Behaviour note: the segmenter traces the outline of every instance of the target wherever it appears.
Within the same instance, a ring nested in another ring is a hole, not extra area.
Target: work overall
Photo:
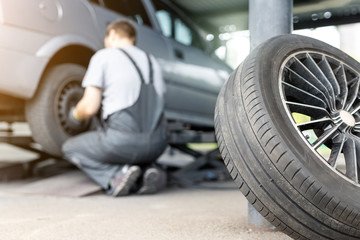
[[[125,164],[134,165],[140,165],[149,164],[155,161],[162,153],[166,147],[166,122],[163,115],[164,104],[163,100],[156,92],[153,82],[153,69],[150,57],[148,55],[148,60],[150,68],[150,79],[149,84],[145,83],[143,75],[138,66],[128,53],[120,49],[129,59],[132,62],[138,73],[141,81],[140,93],[136,102],[130,107],[114,113],[109,116],[105,121],[101,130],[87,132],[69,139],[63,146],[63,151],[66,159],[73,163],[101,186],[106,191],[109,187],[109,183],[112,178]]]

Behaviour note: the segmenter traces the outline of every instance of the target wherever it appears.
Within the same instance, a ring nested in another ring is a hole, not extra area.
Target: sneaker
[[[166,174],[163,170],[156,167],[151,167],[147,169],[146,170],[143,175],[143,181],[142,185],[138,191],[138,194],[153,194],[157,192],[166,186]]]
[[[117,173],[111,183],[111,195],[115,197],[128,195],[130,191],[130,190],[136,183],[141,174],[141,170],[139,166],[133,166],[125,165],[121,170],[121,171]]]

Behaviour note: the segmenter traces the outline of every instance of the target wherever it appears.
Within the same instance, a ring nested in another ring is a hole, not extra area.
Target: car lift
[[[223,162],[222,162],[220,153],[218,148],[205,153],[191,149],[187,144],[190,143],[216,143],[215,135],[213,131],[208,132],[191,130],[183,130],[181,131],[170,131],[169,144],[171,147],[176,149],[195,158],[195,160],[175,171],[170,171],[170,181],[183,186],[190,186],[206,180],[221,180],[230,179],[230,176]]]
[[[168,168],[169,178],[169,182],[183,186],[190,186],[205,180],[215,180],[230,179],[229,175],[222,161],[218,148],[209,152],[196,151],[187,146],[188,143],[216,143],[215,136],[213,131],[206,132],[202,131],[186,130],[179,124],[169,124],[168,142],[170,147],[178,150],[195,158],[193,162],[178,168]],[[20,179],[37,175],[39,166],[49,159],[56,160],[51,162],[49,167],[53,172],[57,168],[69,168],[69,163],[44,152],[36,146],[31,136],[19,136],[15,134],[10,123],[8,129],[0,130],[0,143],[6,143],[37,154],[37,158],[28,162],[6,163],[0,163],[0,181],[6,181]]]
[[[29,151],[38,155],[36,159],[28,161],[23,161],[7,163],[0,163],[0,181],[7,181],[23,179],[29,177],[31,177],[38,174],[40,165],[44,165],[43,163],[49,159],[56,160],[60,160],[49,154],[41,150],[35,143],[31,136],[25,135],[19,135],[15,134],[11,124],[9,124],[8,129],[0,129],[0,143],[4,143]],[[60,166],[65,164],[59,164]]]

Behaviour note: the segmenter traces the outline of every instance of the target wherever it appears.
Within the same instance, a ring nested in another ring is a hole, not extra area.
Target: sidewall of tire
[[[56,103],[59,92],[63,86],[72,81],[78,81],[80,85],[86,71],[85,67],[75,64],[62,64],[51,68],[45,73],[34,97],[26,103],[25,110],[26,118],[32,132],[33,139],[42,146],[43,150],[55,156],[62,156],[61,146],[70,136],[62,127],[58,115],[58,111]]]
[[[313,51],[327,53],[344,62],[355,69],[360,69],[355,61],[342,52],[319,41],[304,37],[293,35],[286,35],[269,40],[261,46],[254,50],[230,78],[221,91],[217,104],[215,117],[216,133],[221,153],[229,171],[243,193],[261,214],[279,229],[296,239],[356,239],[360,236],[359,201],[359,187],[350,183],[327,166],[309,147],[296,130],[288,116],[280,96],[278,79],[281,65],[288,56],[295,52],[307,49]]]
[[[289,39],[285,42],[280,38],[274,39],[273,49],[280,49],[276,52],[265,48],[258,62],[257,68],[259,69],[257,78],[259,82],[265,104],[273,123],[283,139],[282,141],[289,143],[288,146],[292,153],[296,155],[301,162],[311,174],[317,178],[333,195],[352,206],[357,208],[360,212],[360,187],[356,186],[333,171],[325,162],[319,161],[318,156],[313,153],[293,126],[291,121],[284,108],[279,91],[279,75],[281,65],[285,59],[294,52],[301,50],[319,51],[341,60],[354,69],[360,69],[359,64],[343,52],[337,49],[319,41],[294,35],[293,40]],[[268,60],[273,58],[273,62]],[[266,91],[266,89],[271,89],[271,91]]]

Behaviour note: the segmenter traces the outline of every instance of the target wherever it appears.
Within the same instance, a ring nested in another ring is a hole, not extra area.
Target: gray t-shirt
[[[106,48],[96,52],[92,58],[82,84],[83,88],[91,86],[102,88],[103,94],[102,106],[103,110],[102,115],[105,120],[111,113],[125,109],[133,105],[139,97],[141,82],[138,72],[127,56],[117,48]],[[146,83],[149,83],[149,65],[146,53],[135,46],[131,46],[123,48],[134,60],[139,67],[142,73]],[[155,90],[159,96],[163,97],[166,90],[164,81],[163,80],[160,66],[153,56],[151,56],[152,66],[153,64],[154,84]]]

